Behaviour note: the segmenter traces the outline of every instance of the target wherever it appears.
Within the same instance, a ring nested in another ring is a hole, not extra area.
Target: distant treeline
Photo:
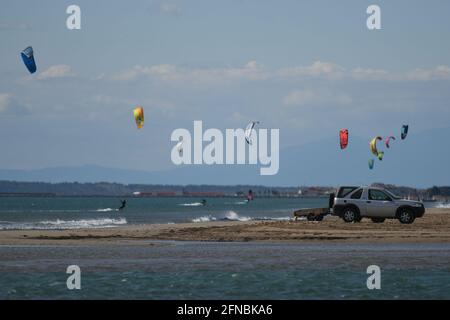
[[[383,187],[393,192],[397,195],[404,197],[416,197],[420,199],[433,199],[438,196],[443,197],[450,197],[450,186],[440,186],[442,187],[435,186],[425,189],[418,189],[409,187],[381,184],[383,183],[376,183],[375,186]]]
[[[232,186],[210,185],[188,185],[184,186],[174,185],[161,185],[125,184],[101,182],[95,183],[79,183],[75,182],[65,183],[22,182],[10,181],[0,181],[0,196],[14,195],[21,196],[29,194],[45,196],[120,196],[137,194],[151,196],[157,196],[158,194],[171,195],[185,195],[189,196],[202,195],[229,196],[241,196],[246,195],[250,189],[257,196],[262,196],[266,197],[298,194],[299,189],[304,190],[308,196],[307,187],[269,187],[253,185],[238,185]],[[309,195],[325,194],[331,187],[318,187],[312,189],[315,193]]]
[[[130,196],[134,195],[149,196],[156,196],[160,195],[173,196],[245,196],[250,189],[255,196],[264,197],[322,196],[324,196],[334,191],[334,187],[297,186],[295,187],[271,187],[256,185],[238,185],[232,186],[210,185],[188,185],[184,186],[174,185],[156,185],[108,183],[104,182],[92,183],[76,183],[78,182],[62,183],[24,182],[8,181],[0,181],[0,196],[9,196],[13,195],[20,196],[32,195],[41,196]],[[373,185],[387,188],[399,196],[408,197],[417,197],[421,199],[431,199],[436,196],[446,197],[450,195],[450,186],[439,187],[435,186],[427,189],[420,189],[377,183]]]

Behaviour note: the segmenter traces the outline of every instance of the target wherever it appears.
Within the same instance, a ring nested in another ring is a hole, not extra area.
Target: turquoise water
[[[297,244],[158,242],[141,242],[140,245],[100,246],[48,246],[32,247],[26,246],[0,247],[0,299],[236,299],[450,299],[450,247],[446,245],[362,245],[340,244]],[[76,263],[81,269],[81,290],[68,290],[66,286],[66,267]],[[381,267],[381,290],[367,290],[367,266],[374,264]]]
[[[302,208],[327,206],[328,200],[324,198],[284,199],[275,199],[261,198],[249,203],[240,198],[206,198],[207,204],[203,206],[200,198],[130,198],[124,211],[118,211],[120,199],[110,198],[0,198],[0,230],[9,229],[68,229],[97,227],[113,227],[127,224],[196,222],[216,220],[280,220],[289,219],[295,209]]]

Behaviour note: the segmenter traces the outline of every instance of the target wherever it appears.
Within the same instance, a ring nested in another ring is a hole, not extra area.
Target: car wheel
[[[343,219],[346,223],[349,223],[357,221],[360,219],[359,215],[355,209],[350,207],[344,209],[342,217]]]
[[[385,220],[385,218],[372,218],[371,220],[375,223],[383,223]]]
[[[398,216],[399,221],[403,224],[410,224],[414,222],[415,218],[414,214],[410,209],[406,208],[402,209],[401,209]]]
[[[322,215],[320,215],[316,217],[316,221],[320,221],[318,222],[323,221],[324,216]]]

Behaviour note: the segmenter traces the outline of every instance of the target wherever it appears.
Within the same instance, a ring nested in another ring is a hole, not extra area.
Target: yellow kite
[[[378,157],[379,160],[382,160],[384,155],[384,152],[379,152],[377,149],[377,142],[383,140],[383,138],[379,136],[373,138],[370,143],[370,149],[373,154]]]
[[[138,106],[138,107],[135,108],[133,112],[137,127],[140,129],[143,127],[144,123],[144,112],[143,108]]]

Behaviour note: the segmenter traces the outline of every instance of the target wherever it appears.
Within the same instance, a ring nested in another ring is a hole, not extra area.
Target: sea
[[[118,245],[0,245],[0,299],[226,299],[450,299],[450,245],[441,243],[403,244],[302,243],[157,241],[138,240]],[[238,198],[206,198],[206,206],[197,198],[129,198],[126,209],[118,211],[121,199],[96,197],[80,198],[7,198],[0,198],[0,232],[7,230],[105,228],[116,228],[124,225],[190,223],[194,224],[209,221],[288,220],[295,209],[327,206],[327,198],[261,198],[249,203]],[[71,275],[66,269],[74,264],[80,268],[80,289],[68,289],[67,282]],[[370,266],[379,267],[379,287],[374,288],[367,284],[373,280]],[[443,204],[429,204],[435,206],[446,206]]]

